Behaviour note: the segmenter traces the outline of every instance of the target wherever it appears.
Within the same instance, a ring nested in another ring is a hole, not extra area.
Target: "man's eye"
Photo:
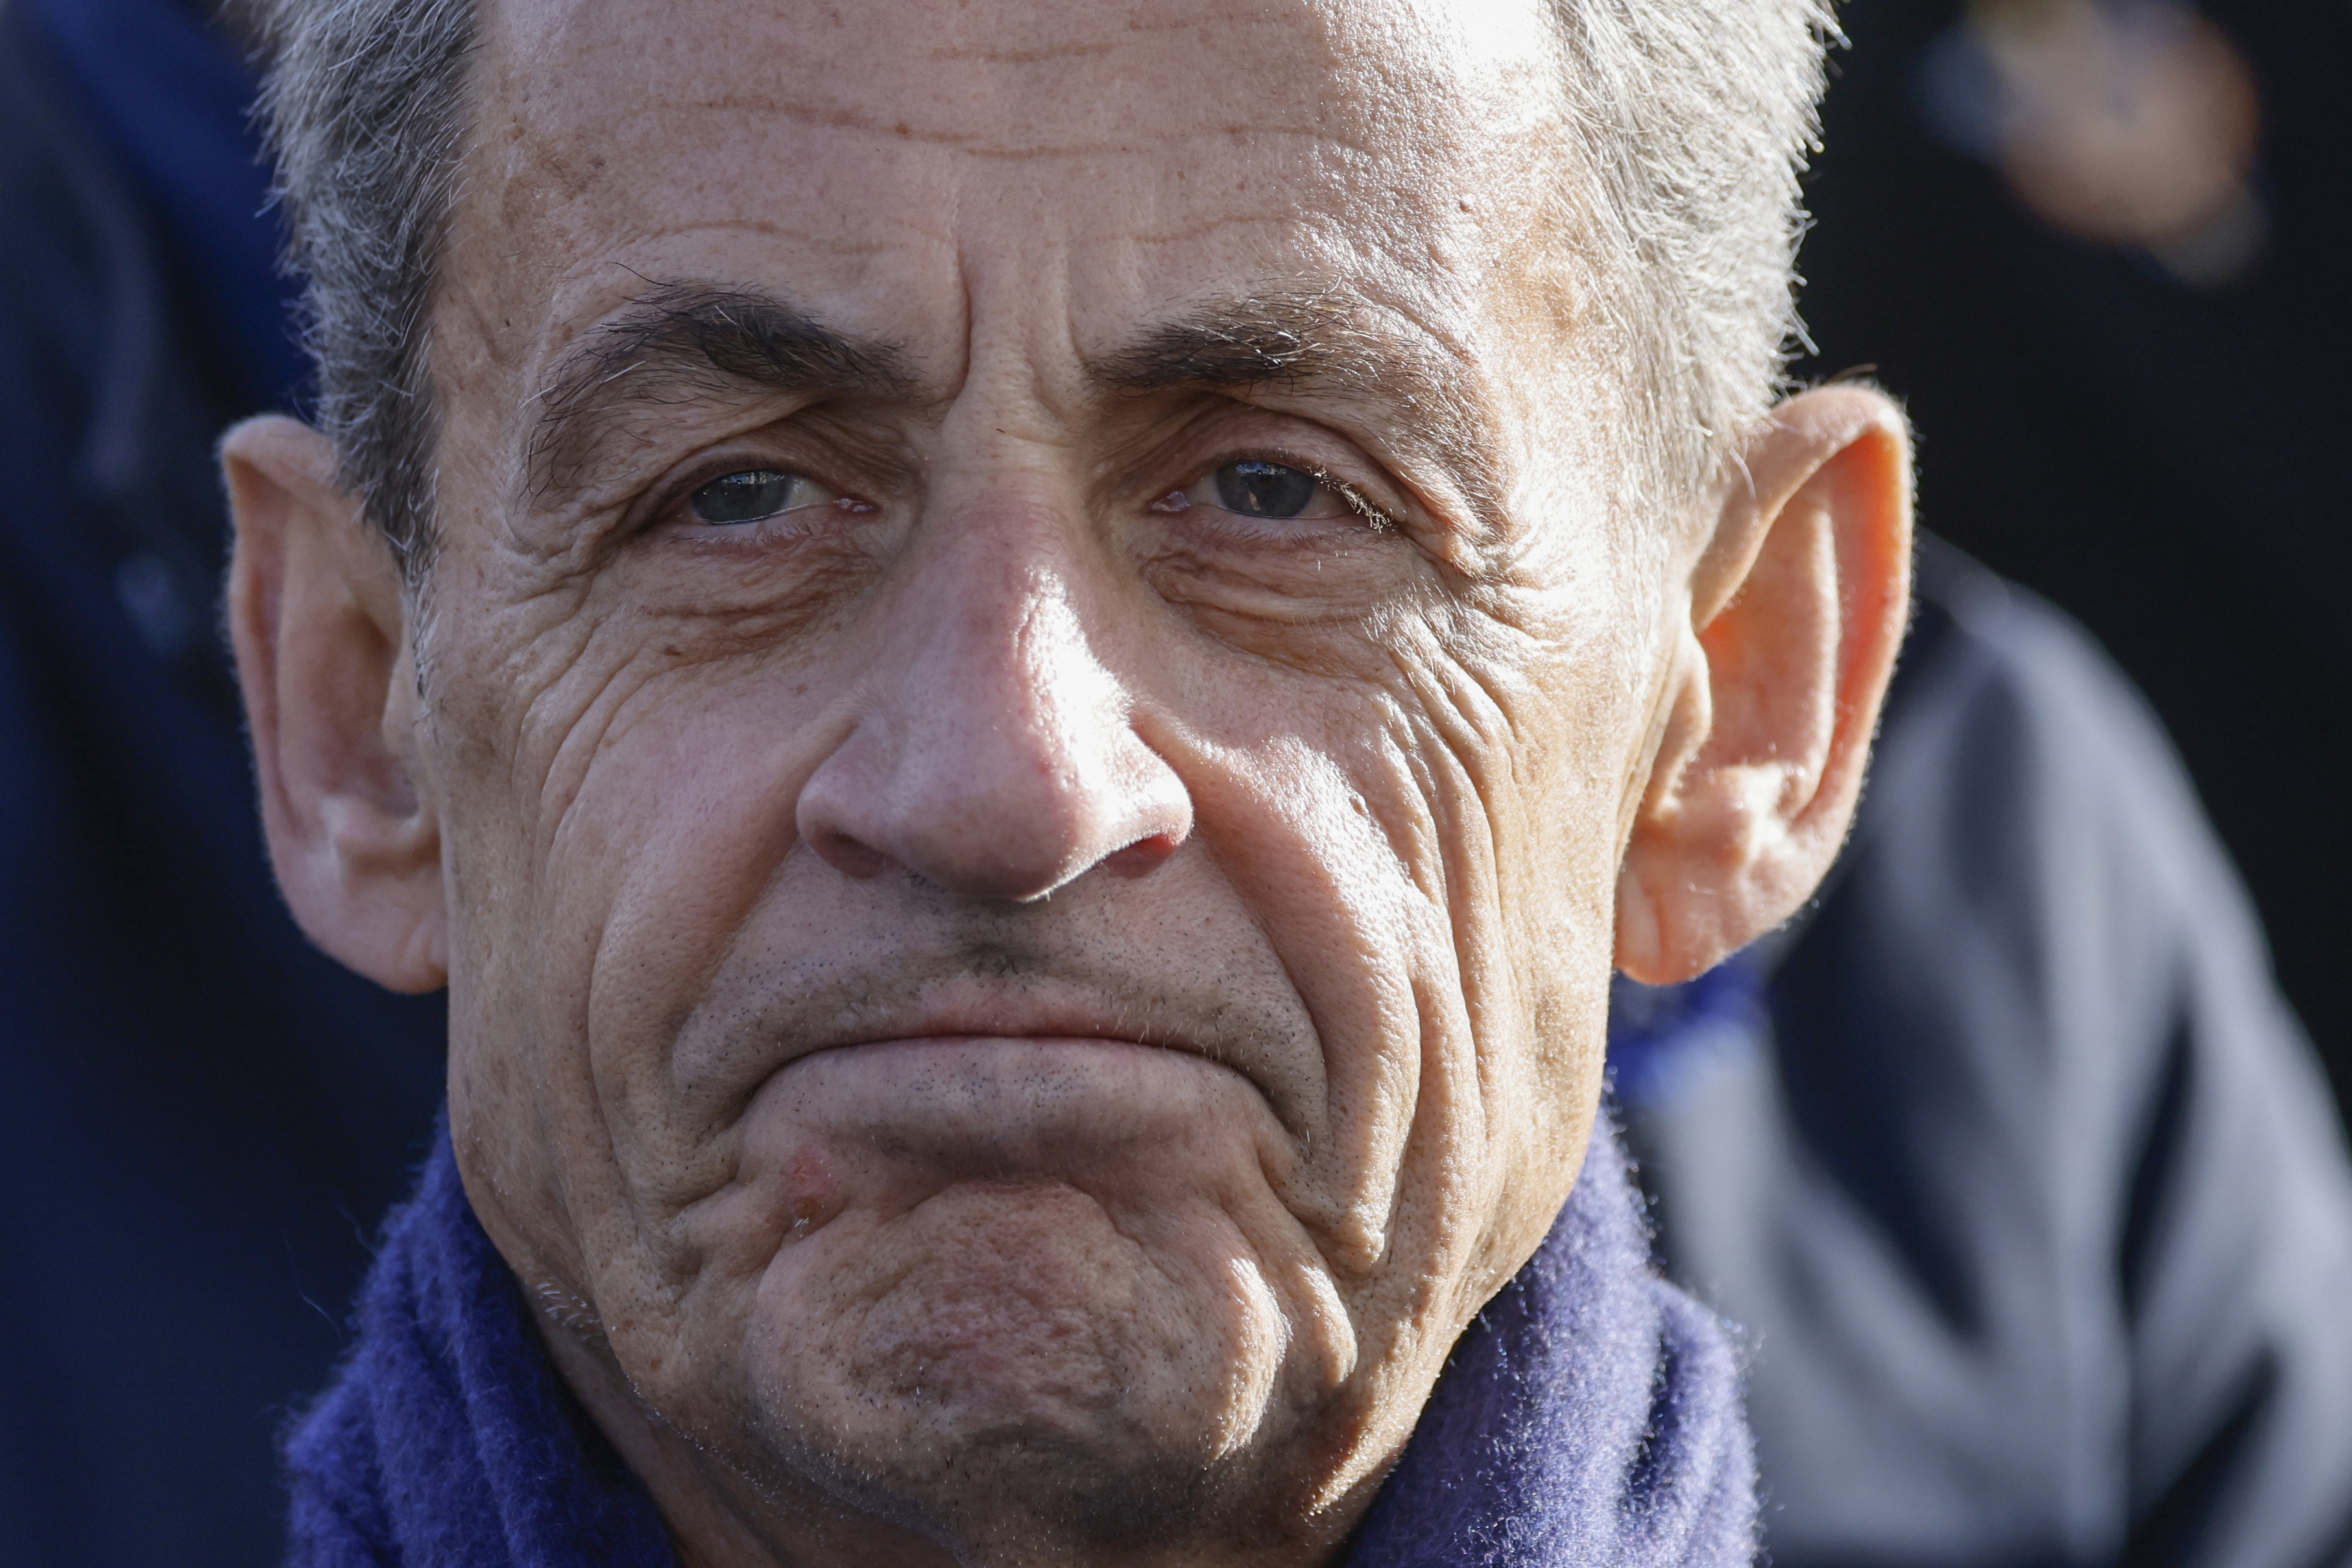
[[[756,522],[794,509],[837,501],[835,492],[803,476],[774,469],[751,469],[726,475],[701,486],[689,497],[688,509],[703,524],[724,526]]]
[[[1304,516],[1323,487],[1312,475],[1281,465],[1254,459],[1226,464],[1214,471],[1211,477],[1220,504],[1226,509],[1244,516],[1287,518]]]
[[[1345,516],[1357,509],[1336,488],[1308,471],[1263,459],[1242,459],[1223,464],[1160,504],[1163,509],[1179,510],[1196,506],[1213,507],[1245,517],[1286,520]]]

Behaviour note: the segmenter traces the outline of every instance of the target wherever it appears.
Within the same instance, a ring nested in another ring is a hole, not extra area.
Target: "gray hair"
[[[276,194],[289,214],[289,266],[305,277],[302,335],[317,369],[317,419],[336,446],[342,482],[382,530],[409,581],[421,579],[432,552],[436,421],[427,325],[467,137],[467,67],[478,23],[476,0],[263,0],[252,9],[271,64],[258,105],[276,164]]]
[[[1798,181],[1816,143],[1825,47],[1836,32],[1828,0],[1551,0],[1563,41],[1569,133],[1579,174],[1567,196],[1582,243],[1588,324],[1604,334],[1640,443],[1644,494],[1685,506],[1717,479],[1742,437],[1778,396],[1796,334],[1794,256],[1804,227]],[[338,451],[342,481],[383,533],[412,582],[421,577],[432,553],[436,420],[427,324],[467,138],[467,62],[477,37],[477,0],[252,0],[272,64],[261,102],[290,226],[290,265],[307,277],[304,335],[318,369],[318,418]]]
[[[1618,363],[1652,502],[1682,510],[1721,476],[1743,440],[1783,391],[1791,345],[1803,340],[1796,308],[1796,254],[1808,223],[1799,182],[1818,142],[1826,48],[1838,35],[1831,0],[1551,0],[1565,43],[1567,120],[1583,182],[1566,182],[1593,306],[1586,319],[1604,334]]]

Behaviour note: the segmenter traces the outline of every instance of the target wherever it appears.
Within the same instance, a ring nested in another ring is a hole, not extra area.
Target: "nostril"
[[[820,858],[845,875],[857,880],[868,880],[882,873],[891,863],[890,858],[852,836],[836,831],[820,829],[808,835],[808,842]]]
[[[1148,873],[1170,858],[1177,849],[1180,840],[1178,835],[1163,832],[1145,836],[1105,857],[1102,862],[1107,868],[1123,876],[1137,877]]]

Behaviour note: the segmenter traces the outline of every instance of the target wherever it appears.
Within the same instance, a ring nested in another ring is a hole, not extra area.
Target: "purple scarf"
[[[1600,1132],[1571,1199],[1539,1251],[1464,1333],[1404,1454],[1356,1534],[1345,1568],[1736,1568],[1755,1557],[1754,1475],[1732,1347],[1719,1323],[1651,1270],[1646,1235],[1615,1137]],[[418,1195],[394,1213],[357,1308],[358,1343],[337,1380],[294,1432],[288,1449],[293,1496],[290,1563],[300,1568],[676,1568],[655,1506],[563,1388],[538,1339],[521,1292],[469,1209],[446,1135],[426,1164]]]

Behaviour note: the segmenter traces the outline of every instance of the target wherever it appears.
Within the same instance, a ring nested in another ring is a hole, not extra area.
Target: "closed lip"
[[[1133,1009],[1121,1009],[1098,998],[971,996],[968,994],[864,1013],[850,1026],[793,1040],[790,1055],[776,1065],[779,1071],[812,1056],[859,1047],[893,1044],[950,1046],[1001,1040],[1094,1043],[1166,1050],[1200,1059],[1241,1075],[1272,1103],[1269,1086],[1253,1071],[1244,1052],[1230,1052],[1182,1031],[1136,1029]],[[965,992],[988,988],[951,984],[946,989]]]
[[[1181,1035],[1137,1032],[1108,1009],[1052,1007],[996,1009],[917,1009],[904,1016],[861,1019],[856,1031],[799,1041],[791,1060],[797,1061],[824,1052],[879,1044],[954,1044],[1004,1040],[1091,1042],[1164,1049],[1195,1056],[1241,1071],[1218,1052]]]
[[[819,971],[768,977],[760,1004],[701,1008],[672,1041],[671,1071],[698,1092],[748,1096],[764,1080],[819,1053],[896,1041],[1090,1040],[1170,1051],[1223,1067],[1249,1082],[1284,1126],[1302,1137],[1319,1106],[1320,1054],[1310,1025],[1241,1008],[1214,983],[1138,976],[1130,988],[1101,977],[1076,978],[1031,973],[1007,978],[969,973],[898,976],[872,970],[855,978]]]

